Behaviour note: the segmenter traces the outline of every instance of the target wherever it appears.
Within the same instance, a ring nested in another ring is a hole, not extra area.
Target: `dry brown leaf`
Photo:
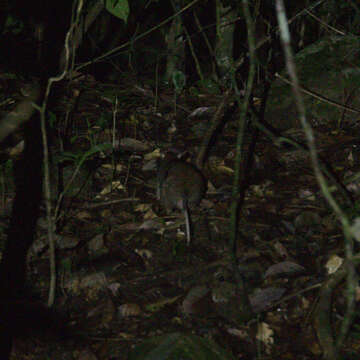
[[[204,308],[202,302],[203,303],[206,297],[208,297],[209,291],[210,291],[208,287],[202,285],[200,286],[196,286],[191,289],[188,293],[184,300],[183,299],[182,308],[183,312],[188,315],[191,314],[196,314],[200,312],[203,313]],[[201,303],[202,305],[200,306],[199,306]]]
[[[100,195],[105,195],[109,194],[113,191],[118,190],[123,190],[125,189],[121,182],[119,181],[114,181],[110,184],[109,184],[102,189],[100,193]],[[101,197],[99,195],[95,197],[97,198]]]
[[[342,264],[344,260],[344,259],[335,254],[333,255],[332,255],[326,263],[325,266],[326,269],[328,274],[332,274],[338,270],[338,269]]]
[[[87,220],[91,219],[92,216],[91,215],[88,211],[82,211],[78,212],[75,216],[77,219],[82,220]]]
[[[256,335],[256,339],[262,342],[266,345],[270,345],[274,344],[274,332],[267,323],[263,322],[258,324],[257,334]]]
[[[134,207],[134,210],[138,212],[145,212],[149,210],[150,208],[151,210],[151,204],[145,203],[141,204],[139,204]]]
[[[144,160],[147,161],[148,161],[160,158],[161,157],[161,153],[160,149],[156,149],[150,153],[145,154],[144,156]]]
[[[283,275],[287,275],[292,274],[303,272],[305,269],[304,267],[294,262],[288,261],[284,261],[279,263],[278,263],[271,266],[266,270],[264,277],[267,278],[271,276]]]
[[[139,305],[134,303],[129,303],[127,304],[123,304],[118,307],[118,317],[121,318],[127,317],[136,316],[140,315],[142,311]]]

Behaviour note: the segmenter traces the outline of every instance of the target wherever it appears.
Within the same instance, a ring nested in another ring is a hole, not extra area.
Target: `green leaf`
[[[105,143],[101,144],[98,144],[91,147],[91,148],[84,152],[78,153],[66,152],[62,152],[59,156],[58,160],[61,161],[72,161],[81,166],[85,161],[92,157],[92,155],[96,154],[97,153],[106,151],[112,148],[112,145],[109,143]]]
[[[185,86],[186,80],[184,73],[180,71],[174,71],[172,75],[172,79],[175,89],[175,90],[177,93],[182,91]]]
[[[113,15],[127,22],[127,20],[129,13],[129,8],[128,1],[126,0],[106,0],[105,2],[105,6],[106,10],[110,12]]]
[[[84,153],[82,155],[80,159],[79,158],[78,163],[81,167],[85,161],[93,155],[99,152],[102,152],[112,148],[112,145],[107,143],[103,143],[105,144],[100,144],[92,146],[91,148]]]
[[[218,346],[214,341],[193,335],[186,335],[179,333],[173,333],[158,337],[154,337],[145,341],[136,347],[130,354],[128,358],[130,360],[209,360],[234,360],[234,357],[226,351]]]
[[[50,111],[49,110],[48,120],[50,127],[53,128],[55,127],[57,118],[55,113],[54,113]]]
[[[24,29],[24,24],[21,20],[17,18],[12,16],[13,15],[8,15],[6,18],[5,23],[3,27],[3,34],[7,32],[10,32],[14,34],[20,34]]]

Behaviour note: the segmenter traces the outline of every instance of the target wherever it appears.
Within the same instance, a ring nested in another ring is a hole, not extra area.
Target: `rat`
[[[158,168],[158,178],[157,197],[163,204],[167,211],[171,211],[175,209],[181,210],[184,214],[186,230],[187,244],[189,245],[191,241],[191,224],[190,209],[196,207],[200,202],[206,193],[207,187],[205,179],[200,170],[195,166],[183,160],[176,159],[166,160],[167,159],[160,161]]]

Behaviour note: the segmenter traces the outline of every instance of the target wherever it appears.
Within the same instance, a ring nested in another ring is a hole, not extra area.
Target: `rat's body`
[[[181,210],[184,214],[185,220],[187,240],[188,244],[191,242],[191,226],[190,209],[198,205],[205,194],[206,190],[206,182],[201,172],[193,165],[181,160],[176,160],[163,160],[160,164],[158,171],[158,190],[157,195],[164,205],[167,211],[175,209]]]

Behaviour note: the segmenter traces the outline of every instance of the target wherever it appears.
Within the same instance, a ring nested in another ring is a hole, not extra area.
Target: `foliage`
[[[3,31],[3,34],[10,33],[14,34],[18,34],[22,32],[24,29],[24,23],[19,18],[15,17],[12,15],[8,15],[6,19]]]
[[[328,99],[342,103],[343,94],[352,94],[360,85],[359,59],[354,49],[359,49],[360,42],[359,38],[352,35],[347,36],[335,36],[323,38],[308,46],[298,53],[295,58],[297,68],[302,86]],[[282,118],[285,123],[280,126],[289,129],[297,116],[294,105],[292,93],[289,89],[291,86],[283,81],[275,81],[272,86],[267,108],[268,118],[277,118],[277,124],[282,123]],[[316,97],[304,94],[304,99],[309,119],[313,119],[320,123],[325,120],[331,123],[336,123],[339,119],[339,115],[343,110],[334,108],[334,104],[330,104],[326,101],[321,101]],[[345,111],[344,118],[354,122],[358,115]],[[350,106],[357,108],[359,103],[356,96]]]
[[[152,338],[144,342],[135,348],[133,352],[129,356],[129,360],[200,360],[227,360],[234,359],[233,356],[228,353],[214,342],[212,340],[193,335],[185,335],[178,333],[173,333],[162,336]]]
[[[7,190],[5,189],[11,189],[13,185],[12,179],[13,169],[13,159],[9,159],[0,165],[0,176],[2,179],[0,182],[0,192],[3,193]]]
[[[69,160],[73,161],[76,165],[81,166],[94,155],[98,153],[100,153],[109,149],[111,149],[111,144],[99,144],[93,146],[88,150],[85,152],[78,153],[68,152],[63,152],[59,160]]]
[[[113,15],[127,22],[127,20],[129,13],[129,5],[127,0],[106,0],[105,2],[105,6],[106,10],[110,12]]]
[[[172,75],[172,79],[176,94],[177,93],[181,93],[183,90],[185,86],[186,80],[185,74],[183,72],[179,71],[174,71]]]

